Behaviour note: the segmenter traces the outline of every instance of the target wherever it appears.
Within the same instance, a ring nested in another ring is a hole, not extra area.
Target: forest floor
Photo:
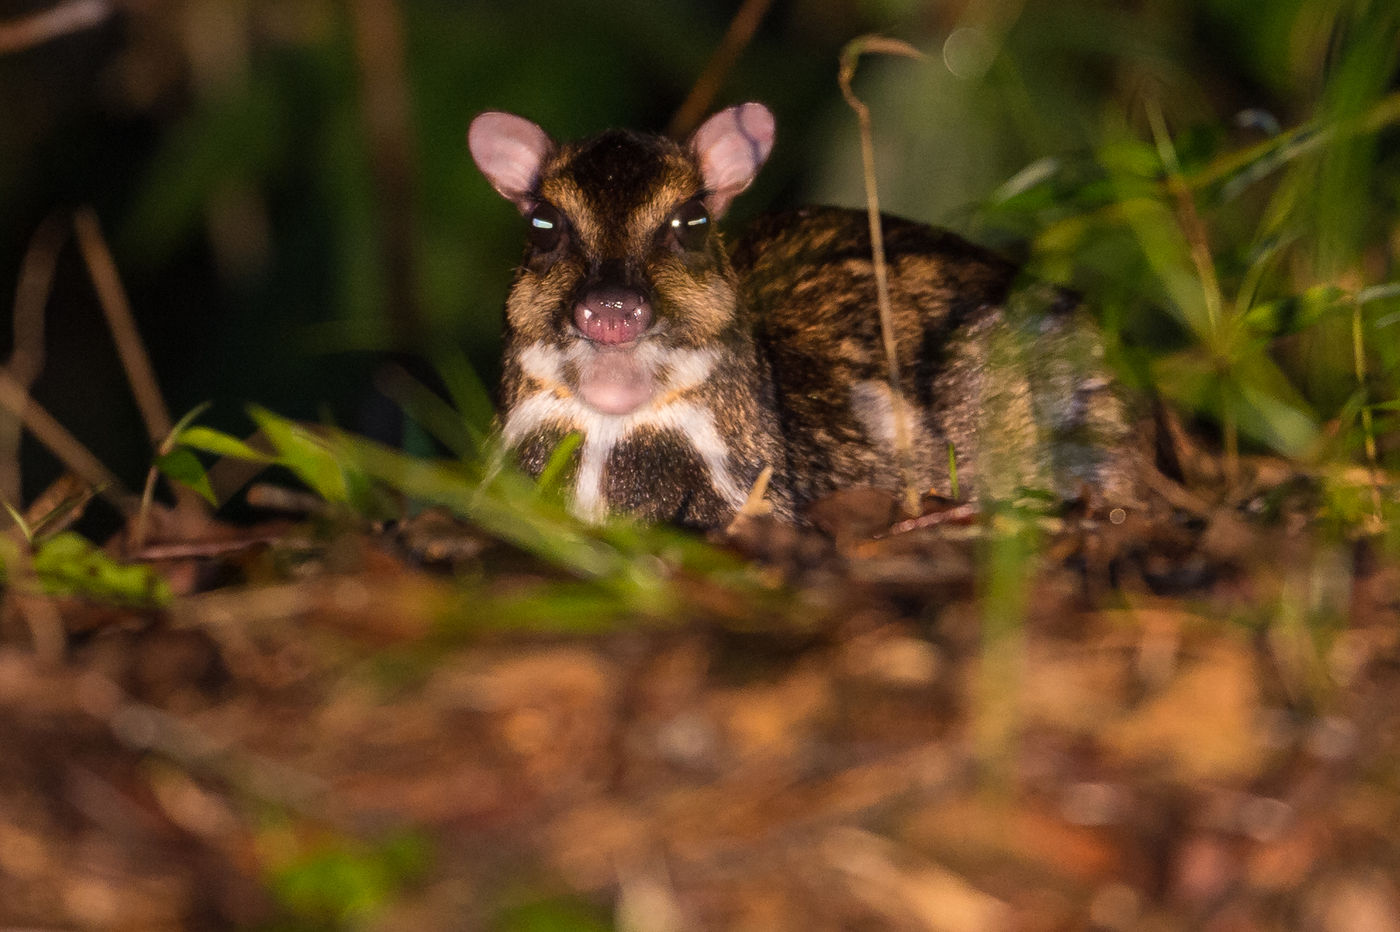
[[[875,492],[848,491],[821,505],[812,531],[745,517],[719,542],[754,585],[739,591],[702,576],[670,578],[675,598],[635,617],[597,619],[583,603],[530,597],[562,582],[559,571],[436,510],[391,527],[322,520],[220,528],[148,544],[143,554],[175,593],[162,606],[137,608],[8,589],[0,660],[0,927],[154,930],[241,928],[763,930],[1388,930],[1400,924],[1400,560],[1384,536],[1341,532],[1317,517],[1318,482],[1263,461],[1218,505],[1179,488],[1138,510],[1008,520],[937,502],[921,520],[894,523],[894,502]]]

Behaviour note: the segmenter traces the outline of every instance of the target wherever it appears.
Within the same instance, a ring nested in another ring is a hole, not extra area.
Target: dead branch
[[[0,369],[0,405],[7,409],[70,470],[94,488],[125,515],[134,515],[139,507],[139,500],[89,451],[49,413],[30,397],[29,392],[6,371]]]
[[[668,135],[679,138],[697,127],[701,119],[711,108],[725,77],[732,69],[743,51],[747,47],[771,4],[771,0],[745,0],[732,19],[724,35],[696,81],[687,97],[673,117],[667,129]]]
[[[153,447],[158,449],[172,430],[172,422],[155,378],[153,369],[136,327],[129,300],[122,285],[115,263],[102,234],[97,216],[91,208],[84,208],[75,215],[74,225],[81,252],[87,265],[122,364]]]
[[[394,338],[400,349],[416,349],[425,335],[418,294],[416,230],[417,224],[417,154],[414,146],[401,10],[395,0],[357,0],[349,5],[360,79],[360,109],[368,143],[374,182],[380,205],[379,246],[386,265],[388,290],[385,296]]]
[[[901,378],[889,296],[887,268],[875,174],[873,137],[869,109],[853,92],[851,84],[859,57],[865,53],[893,54],[922,60],[924,55],[906,43],[877,36],[865,36],[849,42],[842,53],[838,80],[844,97],[857,116],[860,132],[866,195],[879,315],[885,352],[888,363],[888,376],[895,433],[895,445],[900,457],[905,487],[905,508],[910,515],[918,515],[920,495],[912,463],[912,447],[908,407],[904,403]]]
[[[13,314],[13,348],[7,367],[12,378],[27,393],[42,371],[45,357],[45,310],[52,288],[59,253],[68,236],[67,225],[57,216],[51,215],[40,224],[33,236],[23,259],[17,283]],[[21,423],[17,417],[0,418],[0,496],[19,507],[21,493],[21,472],[19,458]]]
[[[106,20],[113,12],[112,4],[104,0],[69,0],[43,11],[0,23],[0,54],[6,54],[25,50],[67,35],[97,26]]]

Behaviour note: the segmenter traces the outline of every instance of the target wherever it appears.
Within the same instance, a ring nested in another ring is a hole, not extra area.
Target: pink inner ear
[[[762,104],[751,102],[726,109],[710,117],[691,137],[690,144],[698,159],[707,189],[711,192],[706,202],[712,214],[718,216],[725,210],[732,199],[748,187],[770,153],[775,140],[775,121],[771,112]]]
[[[529,197],[538,179],[541,166],[553,147],[552,142],[540,127],[528,120],[508,113],[491,111],[480,114],[473,120],[468,133],[468,145],[474,161],[496,190],[523,211],[529,206]]]

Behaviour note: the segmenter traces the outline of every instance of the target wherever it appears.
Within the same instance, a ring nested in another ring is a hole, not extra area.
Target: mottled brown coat
[[[494,185],[547,234],[532,239],[507,300],[501,416],[505,437],[526,470],[537,474],[570,431],[585,435],[567,475],[579,512],[595,518],[609,512],[713,527],[731,518],[764,465],[775,469],[769,497],[779,516],[799,519],[810,501],[839,488],[868,484],[899,491],[903,481],[877,308],[867,220],[863,212],[819,207],[768,216],[751,226],[731,255],[703,209],[717,216],[749,182],[772,145],[772,117],[761,105],[749,104],[719,113],[686,144],[620,130],[559,147],[529,122],[504,114],[483,115],[473,126],[472,152]],[[914,475],[919,489],[950,492],[950,447],[964,496],[1006,495],[1023,485],[1072,496],[1087,486],[1110,498],[1128,495],[1131,484],[1125,419],[1103,367],[1097,338],[1068,293],[1019,279],[1011,264],[947,232],[887,216],[884,229]],[[591,313],[617,294],[626,294],[644,323],[621,322],[628,338],[599,343],[581,331]],[[590,403],[601,387],[622,400],[614,413]],[[701,235],[684,236],[680,218],[697,218]]]

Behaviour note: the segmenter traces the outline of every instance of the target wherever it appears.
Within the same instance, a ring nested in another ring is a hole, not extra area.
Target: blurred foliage
[[[835,89],[836,51],[855,34],[874,31],[908,40],[930,54],[927,64],[874,60],[862,65],[856,88],[873,112],[883,202],[890,211],[950,226],[1032,261],[1034,271],[1085,290],[1107,323],[1118,355],[1138,379],[1242,440],[1321,460],[1394,433],[1400,297],[1382,287],[1393,278],[1399,163],[1395,142],[1396,6],[1381,0],[1162,0],[1124,5],[1095,0],[944,3],[907,0],[795,0],[773,6],[713,105],[762,98],[778,113],[780,144],[755,189],[736,204],[732,227],[762,209],[807,201],[862,203],[855,122]],[[679,105],[723,34],[732,10],[686,0],[628,1],[603,16],[581,0],[538,5],[436,0],[167,0],[124,7],[103,25],[0,58],[0,276],[13,283],[26,240],[45,215],[91,201],[103,216],[174,409],[214,399],[213,425],[229,428],[248,399],[297,418],[327,418],[396,442],[396,411],[369,386],[382,353],[459,345],[487,383],[494,382],[500,307],[520,246],[517,216],[473,170],[463,138],[471,115],[487,107],[520,111],[563,138],[614,125],[660,128]],[[50,363],[37,395],[123,475],[139,475],[149,452],[127,449],[138,432],[86,289],[62,269],[52,301]]]
[[[566,575],[562,580],[497,598],[467,586],[461,595],[472,611],[444,611],[442,621],[448,635],[475,636],[485,627],[516,631],[544,624],[551,631],[577,633],[599,632],[642,623],[670,627],[693,603],[700,588],[711,591],[710,606],[722,623],[727,605],[743,623],[765,615],[770,626],[802,629],[807,623],[789,593],[737,555],[719,550],[692,534],[665,526],[647,526],[620,519],[595,527],[573,516],[546,474],[538,482],[508,467],[494,449],[461,460],[421,458],[339,430],[314,430],[256,407],[250,412],[271,452],[266,452],[222,432],[200,425],[187,427],[175,438],[180,447],[285,468],[346,519],[386,518],[434,507],[467,521],[477,530],[535,556]],[[209,484],[202,472],[192,477],[167,470],[166,476],[198,489]]]
[[[563,899],[548,899],[503,909],[493,925],[496,932],[607,932],[616,926],[607,921],[601,910],[576,901]]]
[[[413,831],[396,834],[372,844],[333,834],[307,840],[282,827],[268,830],[259,841],[264,857],[273,865],[269,871],[268,886],[287,913],[269,928],[292,932],[355,927],[374,917],[400,894],[403,887],[426,870],[433,854],[427,838]]]
[[[76,532],[64,531],[32,541],[32,552],[26,560],[41,591],[49,596],[86,599],[97,603],[142,608],[166,606],[172,598],[168,582],[148,566],[119,563]],[[7,538],[0,542],[0,584],[9,585],[12,569],[20,559],[15,543]]]

